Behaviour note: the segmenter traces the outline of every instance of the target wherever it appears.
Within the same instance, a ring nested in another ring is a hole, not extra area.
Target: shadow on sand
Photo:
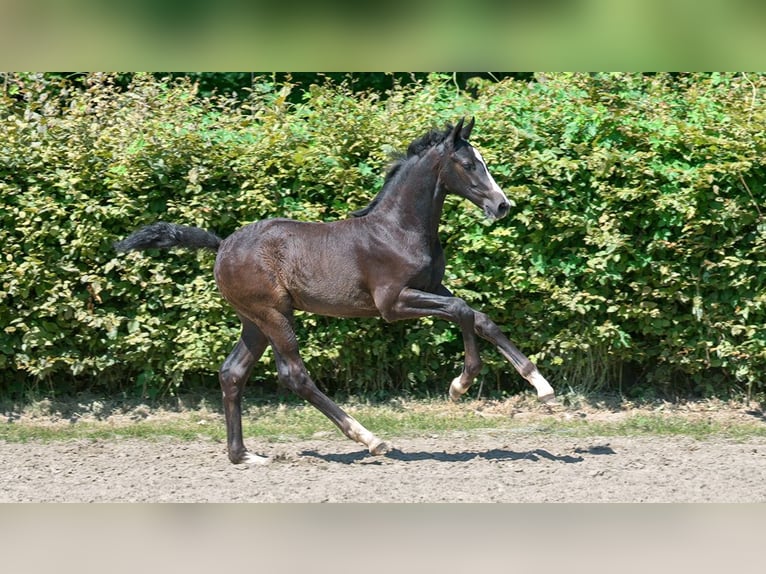
[[[446,451],[436,452],[421,451],[417,452],[405,452],[395,448],[382,457],[404,462],[431,460],[442,462],[466,462],[477,458],[492,461],[511,461],[524,460],[537,461],[542,459],[565,463],[578,463],[584,461],[582,454],[598,455],[617,454],[610,446],[594,446],[586,449],[578,448],[574,450],[579,456],[561,455],[555,455],[543,449],[536,449],[522,452],[498,449],[482,451],[447,452]],[[368,463],[383,462],[376,457],[371,457],[367,451],[363,450],[351,453],[322,453],[312,450],[301,451],[301,456],[318,458],[328,462],[351,464],[369,459]]]

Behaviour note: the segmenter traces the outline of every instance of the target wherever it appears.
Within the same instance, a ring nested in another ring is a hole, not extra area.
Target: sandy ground
[[[371,457],[356,444],[342,438],[272,443],[247,440],[250,450],[273,456],[273,462],[264,466],[231,465],[225,455],[225,444],[212,441],[184,442],[176,440],[77,440],[58,442],[0,443],[0,502],[479,502],[766,502],[766,437],[738,441],[720,438],[700,440],[684,437],[612,437],[568,438],[544,433],[490,430],[441,434],[393,441],[396,449],[384,457]]]

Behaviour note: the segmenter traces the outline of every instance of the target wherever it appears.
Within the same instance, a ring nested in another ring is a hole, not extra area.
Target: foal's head
[[[508,214],[510,206],[508,199],[489,172],[485,163],[479,152],[467,142],[475,122],[473,118],[466,126],[463,118],[451,130],[444,141],[445,153],[441,164],[439,176],[441,184],[450,192],[465,198],[484,210],[485,214],[492,219],[499,219]]]

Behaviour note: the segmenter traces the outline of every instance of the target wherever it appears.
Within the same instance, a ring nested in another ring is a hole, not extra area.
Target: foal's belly
[[[380,315],[371,298],[369,300],[345,301],[328,300],[327,298],[320,299],[306,298],[298,299],[294,297],[294,308],[300,310],[320,315],[344,318],[375,317]]]
[[[316,314],[340,317],[371,317],[379,315],[372,296],[363,285],[360,279],[351,274],[334,272],[330,270],[308,265],[299,273],[293,273],[290,279],[285,281],[285,286],[292,300],[294,308]]]

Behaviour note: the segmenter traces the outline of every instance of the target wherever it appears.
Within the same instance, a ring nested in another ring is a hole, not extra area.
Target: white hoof
[[[241,464],[256,465],[264,465],[269,464],[272,460],[270,457],[262,456],[247,452],[240,462]]]
[[[548,404],[555,400],[555,393],[552,387],[544,377],[537,370],[531,374],[528,380],[535,388],[537,392],[538,399],[543,402]]]
[[[379,456],[388,453],[391,449],[389,445],[386,442],[376,438],[374,442],[368,447],[370,454],[374,456]]]
[[[462,396],[467,390],[460,382],[461,377],[459,375],[451,382],[449,390],[449,396],[452,401],[455,402],[459,401]]]

